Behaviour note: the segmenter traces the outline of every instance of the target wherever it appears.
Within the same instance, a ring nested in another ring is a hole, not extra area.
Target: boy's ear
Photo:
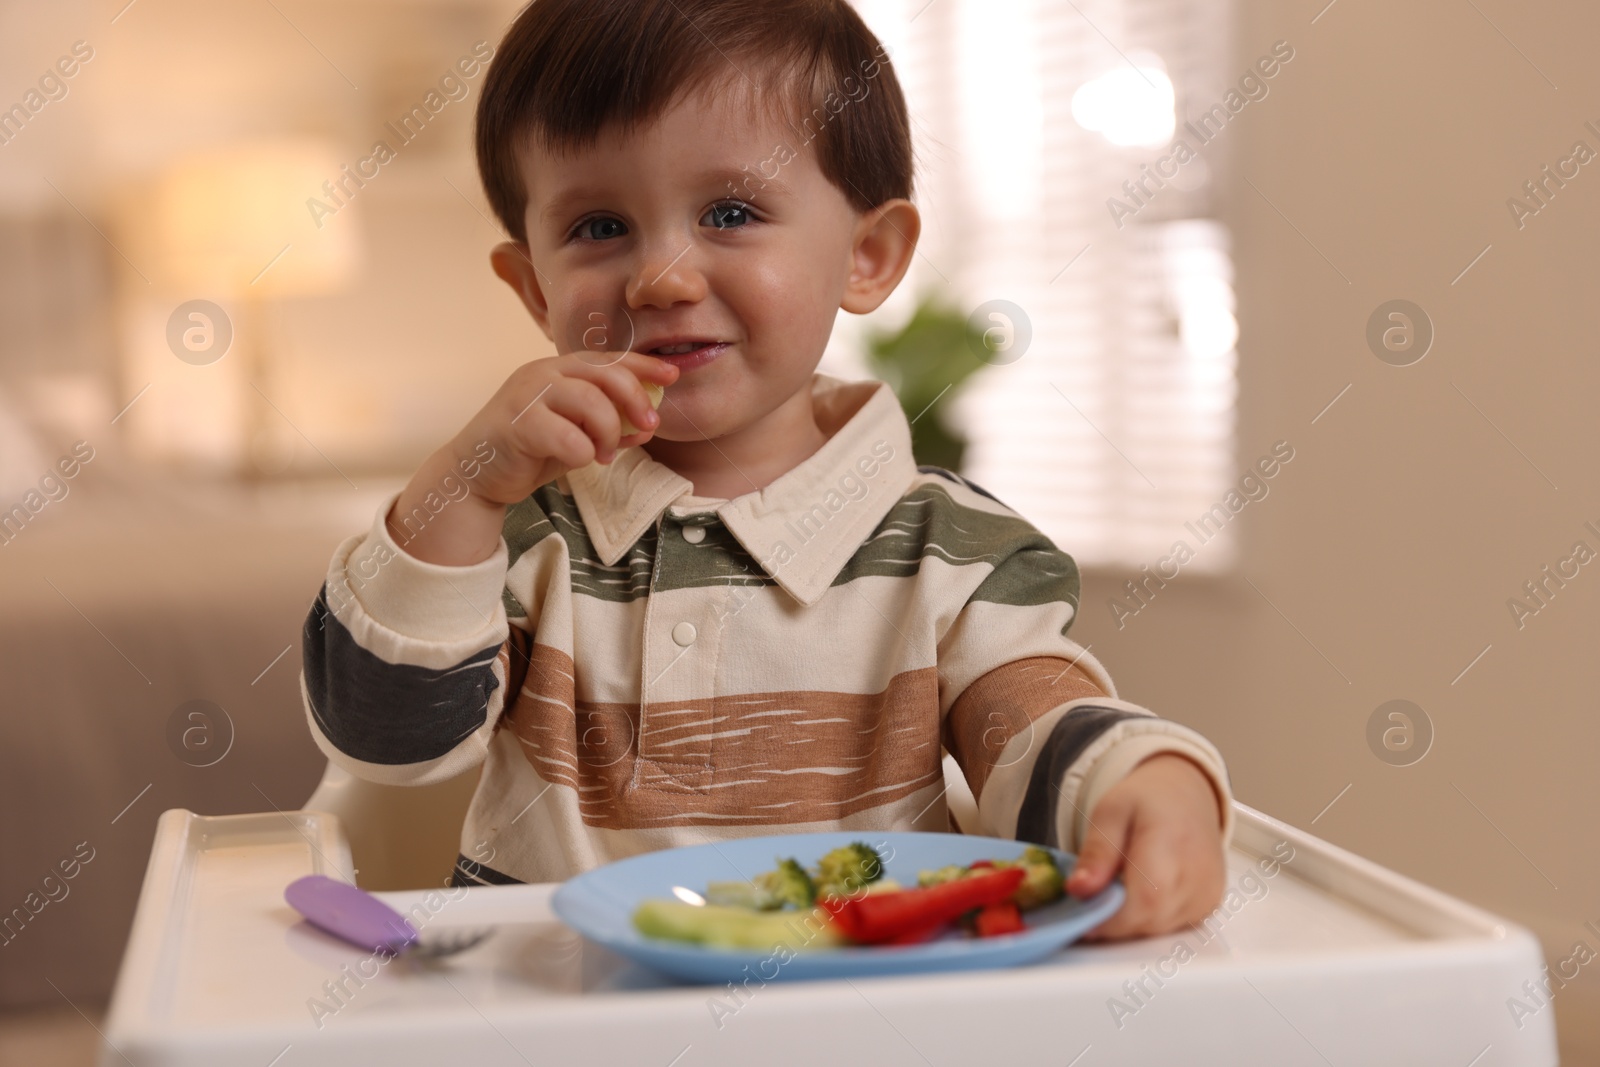
[[[529,257],[527,246],[521,242],[502,242],[494,247],[490,254],[491,264],[496,274],[517,292],[536,323],[549,339],[553,339],[549,326],[548,304],[539,283],[539,276]]]
[[[909,268],[920,232],[920,213],[909,200],[892,199],[862,214],[856,228],[850,255],[850,269],[841,308],[854,314],[865,314],[878,308],[900,282]]]

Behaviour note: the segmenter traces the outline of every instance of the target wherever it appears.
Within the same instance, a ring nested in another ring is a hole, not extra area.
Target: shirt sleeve
[[[1078,852],[1085,837],[1090,813],[1103,795],[1145,758],[1168,751],[1188,757],[1206,773],[1216,794],[1225,848],[1233,830],[1232,798],[1224,761],[1214,746],[1197,732],[1118,697],[1108,672],[1089,652],[1067,636],[1079,599],[1079,575],[1074,561],[1035,530],[1009,546],[991,572],[971,594],[938,646],[944,745],[959,764],[978,805],[978,833],[1019,839]]]
[[[303,629],[301,690],[312,737],[330,761],[359,777],[384,784],[423,785],[449,779],[482,763],[503,707],[505,693],[519,690],[529,642],[516,639],[524,632],[508,623],[506,582],[508,549],[503,536],[490,558],[470,566],[445,566],[418,560],[400,548],[384,520],[399,493],[384,499],[368,531],[340,543]]]

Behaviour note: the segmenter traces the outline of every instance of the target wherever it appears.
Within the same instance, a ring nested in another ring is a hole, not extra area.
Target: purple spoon
[[[492,927],[446,931],[445,936],[425,942],[407,919],[378,898],[356,886],[321,875],[308,875],[288,884],[284,894],[286,902],[314,926],[353,945],[376,952],[392,955],[409,950],[412,954],[435,958],[451,955],[473,947],[494,932]]]

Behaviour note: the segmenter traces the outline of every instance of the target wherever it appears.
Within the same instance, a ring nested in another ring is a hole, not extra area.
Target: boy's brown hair
[[[553,155],[592,146],[604,128],[615,123],[625,132],[650,124],[690,89],[709,95],[729,87],[746,89],[795,134],[785,145],[795,155],[814,148],[821,171],[859,212],[912,193],[913,158],[906,104],[885,50],[846,0],[532,0],[509,28],[489,68],[476,113],[475,145],[479,171],[491,206],[512,238],[526,243],[527,189],[516,160],[519,148],[530,141]],[[732,195],[757,202],[762,170],[785,160],[779,153],[768,160],[750,160],[747,180]]]

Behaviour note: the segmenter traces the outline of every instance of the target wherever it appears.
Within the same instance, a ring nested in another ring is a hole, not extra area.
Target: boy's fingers
[[[668,385],[676,381],[680,373],[678,366],[668,361],[647,353],[630,352],[623,365],[627,366],[637,375],[662,385]]]
[[[592,447],[592,457],[606,462],[613,457],[622,434],[620,414],[604,392],[592,382],[569,378],[557,380],[545,393],[540,406],[565,420],[587,437]]]
[[[1083,898],[1096,894],[1108,885],[1122,865],[1128,827],[1132,817],[1131,808],[1103,803],[1096,807],[1089,820],[1089,827],[1077,861],[1065,884],[1066,891],[1073,896]]]
[[[642,383],[646,381],[664,387],[675,381],[679,372],[675,366],[656,357],[629,352],[621,362],[600,367],[592,366],[579,359],[570,363],[567,369],[570,377],[588,381],[604,392],[618,409],[626,414],[633,425],[643,430],[653,430],[658,423],[656,411]]]
[[[523,432],[527,439],[537,442],[537,452],[554,460],[564,468],[571,469],[587,465],[596,457],[595,444],[582,429],[564,416],[541,404],[531,407],[519,421],[519,426],[525,425]]]
[[[1126,903],[1113,917],[1093,932],[1090,939],[1103,940],[1150,936],[1182,926],[1195,889],[1185,876],[1179,843],[1156,831],[1148,823],[1142,826],[1136,817],[1125,847],[1127,864],[1123,871],[1123,881],[1127,894]]]

